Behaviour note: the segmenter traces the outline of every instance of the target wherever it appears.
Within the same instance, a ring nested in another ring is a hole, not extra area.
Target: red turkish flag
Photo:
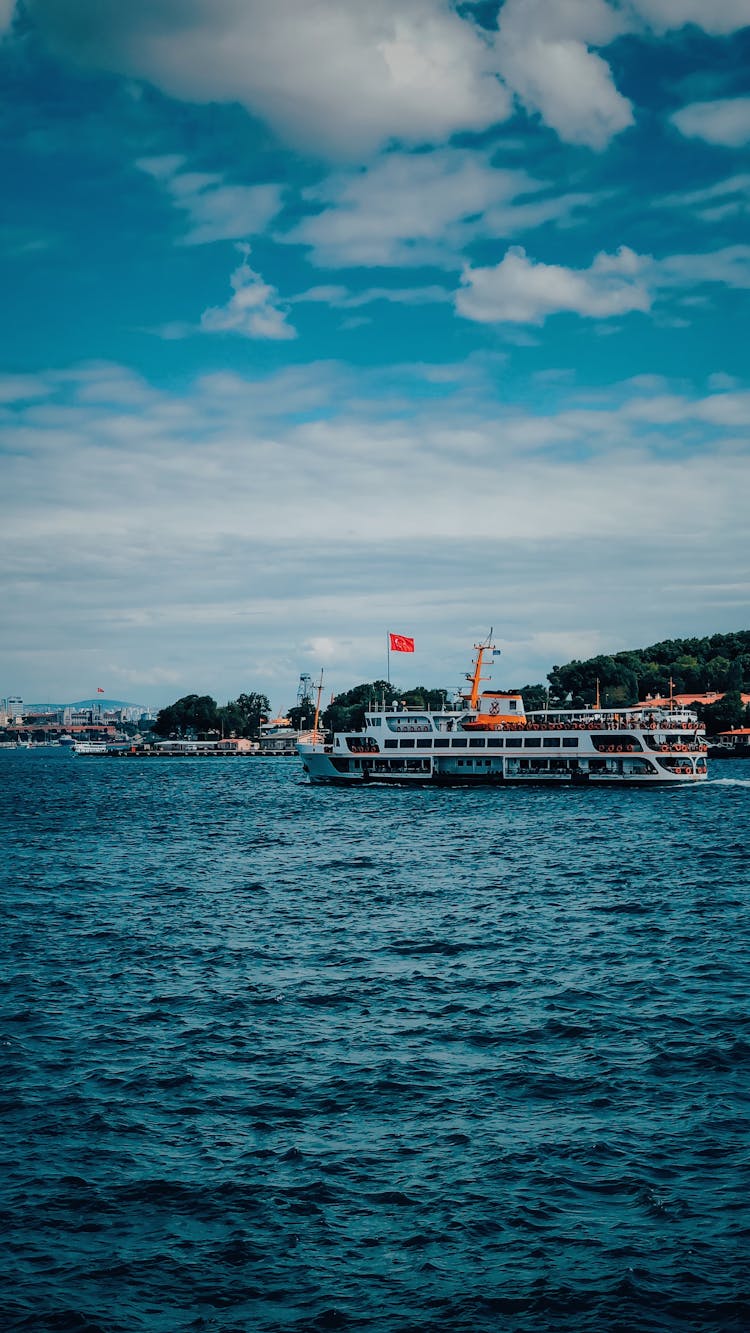
[[[402,652],[415,652],[414,639],[409,637],[398,634],[390,633],[390,647],[391,651]]]

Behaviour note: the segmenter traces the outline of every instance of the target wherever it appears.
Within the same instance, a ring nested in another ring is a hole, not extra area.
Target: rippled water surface
[[[750,762],[716,763],[700,788],[664,790],[328,790],[306,786],[295,760],[109,760],[51,751],[0,752],[2,839],[1,1020],[0,1325],[3,1330],[246,1330],[279,1333],[325,1330],[575,1333],[750,1328],[748,844]]]

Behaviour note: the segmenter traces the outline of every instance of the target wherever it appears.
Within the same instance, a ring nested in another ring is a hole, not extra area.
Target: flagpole
[[[390,687],[390,634],[388,631],[386,634],[387,646],[387,682]]]

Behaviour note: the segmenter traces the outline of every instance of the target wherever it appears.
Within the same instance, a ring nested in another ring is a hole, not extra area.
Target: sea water
[[[0,1326],[4,1330],[307,1332],[321,1330],[572,1333],[746,1330],[750,1325],[748,844],[750,764],[714,761],[706,784],[655,790],[324,788],[307,786],[297,760],[83,758],[52,749],[0,753],[2,824],[1,1035]]]

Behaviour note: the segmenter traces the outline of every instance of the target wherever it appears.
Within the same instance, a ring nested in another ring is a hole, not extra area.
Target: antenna
[[[311,676],[307,672],[300,675],[297,696],[297,706],[303,708],[313,703],[313,690]]]

